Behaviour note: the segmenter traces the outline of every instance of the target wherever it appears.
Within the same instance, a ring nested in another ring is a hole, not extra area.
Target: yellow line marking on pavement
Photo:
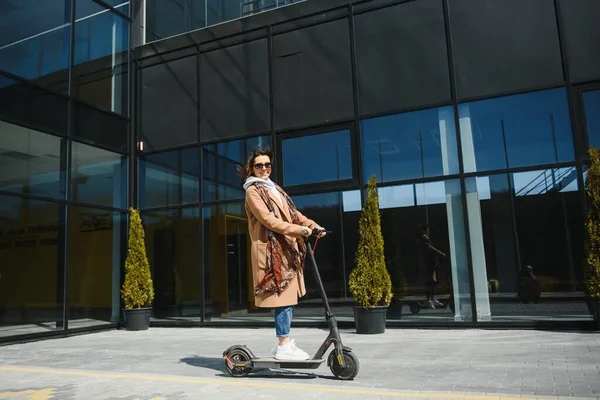
[[[95,371],[48,369],[20,366],[0,366],[0,371],[18,372],[70,376],[135,380],[168,382],[175,383],[207,384],[282,390],[291,390],[305,392],[314,392],[347,394],[402,398],[426,398],[472,400],[523,400],[556,399],[556,397],[526,397],[495,395],[487,395],[447,393],[401,392],[390,390],[377,390],[357,388],[328,387],[324,386],[310,385],[301,386],[299,385],[277,384],[262,382],[250,382],[246,380],[242,381],[234,378],[228,379],[198,378],[181,376],[126,373],[115,373]]]
[[[10,391],[0,392],[0,399],[6,399],[19,396],[29,395],[28,400],[49,400],[54,398],[55,389],[51,388],[46,388],[48,389],[34,390],[14,391]]]

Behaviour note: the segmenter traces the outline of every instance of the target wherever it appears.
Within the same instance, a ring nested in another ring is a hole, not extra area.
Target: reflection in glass
[[[25,334],[51,331],[62,328],[62,323],[57,323],[63,312],[58,307],[61,300],[57,298],[58,278],[63,263],[59,263],[59,206],[55,203],[0,196],[0,336]]]
[[[592,147],[600,148],[600,90],[595,90],[593,91],[588,91],[583,93],[583,100],[585,111],[585,119],[588,143]]]
[[[245,315],[251,311],[255,310],[252,271],[250,256],[250,242],[247,219],[243,203],[234,203],[220,206],[210,206],[203,209],[204,230],[203,234],[204,246],[204,279],[206,283],[206,315],[207,319],[235,320],[235,316]],[[270,316],[270,310],[264,308],[263,313]]]
[[[236,198],[243,198],[245,195],[242,185],[242,178],[237,174],[237,165],[244,165],[255,147],[263,148],[270,147],[270,138],[266,136],[252,138],[202,145],[203,159],[203,201],[209,201]]]
[[[153,40],[170,37],[179,34],[202,28],[206,25],[205,18],[206,7],[205,0],[146,0],[146,13],[147,35],[146,39],[148,42]]]
[[[200,226],[199,211],[197,207],[165,211],[143,213],[143,218],[145,230],[147,254],[151,269],[155,292],[154,307],[154,317],[158,319],[165,318],[183,318],[192,317],[198,321],[201,309],[202,283],[200,260]]]
[[[127,158],[123,155],[73,141],[72,146],[72,165],[70,191],[72,199],[76,201],[119,208],[125,208],[127,204],[127,189],[128,179]]]
[[[458,160],[455,127],[452,106],[362,120],[362,134],[365,183],[371,174],[376,174],[379,182],[388,182],[400,180],[447,175],[458,173]]]
[[[127,115],[128,79],[129,22],[114,12],[101,6],[91,0],[77,0],[76,11],[75,42],[75,53],[73,74],[74,88],[73,94],[78,98],[88,103],[108,111]]]
[[[444,181],[379,188],[382,229],[387,266],[392,278],[394,300],[388,312],[388,318],[395,319],[401,314],[403,320],[411,321],[417,319],[459,321],[470,321],[472,317],[466,250],[466,241],[463,223],[460,184],[458,180]],[[434,298],[431,305],[427,301],[433,292]],[[428,243],[429,239],[432,245],[437,251],[431,249]]]
[[[494,175],[467,179],[467,199],[475,282],[478,298],[488,299],[492,320],[590,319],[589,312],[585,304],[582,284],[583,240],[583,221],[578,192],[576,167],[561,168]],[[484,312],[478,302],[478,316]]]
[[[60,164],[62,155],[63,165],[66,161],[65,151],[66,147],[66,140],[61,138],[15,125],[0,120],[0,168],[2,172],[0,176],[0,189],[13,192],[61,199],[65,199],[65,187],[64,166]]]
[[[298,210],[321,226],[333,232],[318,242],[318,249],[315,253],[315,257],[327,295],[331,298],[347,298],[347,277],[350,273],[345,270],[353,264],[354,256],[344,262],[343,255],[345,232],[342,219],[347,216],[343,209],[344,197],[348,200],[349,194],[344,195],[340,192],[295,196],[293,200]],[[310,304],[316,307],[321,307],[321,298],[311,265],[307,261],[305,277],[307,294],[302,300],[303,304]]]
[[[68,302],[69,312],[69,328],[76,327],[99,325],[110,322],[117,323],[120,317],[120,296],[121,268],[124,264],[127,230],[127,219],[124,213],[72,206],[70,210]]]
[[[465,172],[485,171],[498,169],[529,166],[571,161],[574,159],[574,152],[566,90],[562,88],[548,90],[473,102],[459,105],[459,114],[463,157]]]
[[[283,170],[285,186],[315,183],[320,183],[353,178],[352,164],[352,154],[350,130],[343,130],[328,133],[284,139],[282,143],[283,153]]]
[[[33,80],[42,85],[51,87],[62,92],[67,92],[71,16],[70,7],[70,0],[33,0],[29,1],[0,2],[0,14],[2,18],[0,22],[0,69],[29,80]]]
[[[198,151],[197,147],[190,148],[151,154],[140,158],[139,165],[139,196],[140,206],[144,208],[175,205],[199,202],[199,170]]]

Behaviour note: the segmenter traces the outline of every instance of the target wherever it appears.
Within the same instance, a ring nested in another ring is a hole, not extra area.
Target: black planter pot
[[[124,314],[125,326],[126,330],[135,331],[144,330],[148,330],[149,326],[150,318],[152,314],[152,307],[147,308],[131,309],[123,309]]]
[[[358,334],[380,334],[385,332],[387,312],[388,306],[382,306],[370,308],[365,308],[356,306],[353,308],[355,321],[356,330]]]
[[[594,326],[595,330],[600,330],[600,299],[592,299],[594,300],[590,300],[590,306],[594,315]]]

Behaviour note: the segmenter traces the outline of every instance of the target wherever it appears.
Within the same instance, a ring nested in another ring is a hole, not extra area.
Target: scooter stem
[[[314,252],[313,252],[311,243],[307,239],[306,241],[308,258],[309,258],[312,264],[314,273],[324,306],[325,310],[326,318],[328,321],[332,316],[330,306],[328,300],[322,281],[316,262],[314,256]]]

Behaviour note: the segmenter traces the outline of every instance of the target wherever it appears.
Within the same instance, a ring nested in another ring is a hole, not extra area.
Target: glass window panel
[[[470,0],[449,0],[449,12],[456,77],[457,93],[459,99],[482,96],[559,84],[564,82],[556,17],[553,2],[545,0],[514,1],[510,0],[476,1]]]
[[[446,41],[442,2],[435,0],[419,0],[400,4],[374,11],[356,15],[355,19],[357,66],[361,109],[361,114],[371,114],[450,101],[450,87]]]
[[[420,184],[385,187],[379,188],[381,221],[386,261],[392,280],[394,299],[388,311],[388,319],[400,319],[404,321],[438,321],[470,321],[472,317],[466,246],[460,184],[459,180],[449,180]],[[432,294],[437,302],[432,303],[436,308],[431,308],[428,302]],[[427,237],[436,251],[428,246]]]
[[[204,0],[207,1],[207,17],[208,25],[212,25],[231,20],[241,17],[241,8],[239,2],[232,2],[228,0]]]
[[[353,178],[351,137],[349,129],[333,132],[292,138],[282,139],[284,182],[285,186],[328,182]]]
[[[495,321],[550,320],[588,320],[592,318],[586,304],[582,281],[583,275],[583,217],[578,189],[576,167],[570,167],[495,175],[467,179],[467,200],[473,262],[478,302],[478,315]]]
[[[147,24],[147,28],[155,38],[165,38],[202,28],[206,25],[206,17],[205,0],[146,0]]]
[[[60,199],[64,199],[66,184],[65,176],[66,160],[66,140],[61,138],[5,122],[0,120],[0,189],[21,194],[29,194]]]
[[[197,94],[197,56],[189,57],[152,66],[140,70],[140,90],[141,136],[146,149],[160,149],[194,143],[198,141],[197,132],[198,119],[197,114],[198,103]]]
[[[126,213],[73,206],[70,208],[69,263],[69,285],[68,290],[69,328],[75,328],[119,322],[121,311],[121,271],[126,255],[127,221]]]
[[[70,0],[33,0],[29,1],[1,2],[0,7],[0,69],[66,93],[68,86],[68,73],[71,11],[70,6]]]
[[[77,0],[76,10],[75,43],[75,53],[73,75],[73,92],[74,96],[88,103],[105,110],[121,114],[128,115],[128,63],[129,41],[129,23],[126,19],[90,0]]]
[[[365,182],[374,173],[379,182],[387,182],[408,179],[446,175],[458,173],[458,157],[454,118],[452,108],[448,107],[424,110],[364,120],[362,122],[363,159]]]
[[[128,148],[128,131],[129,123],[126,118],[85,105],[78,102],[74,102],[74,124],[73,137],[81,139],[91,143],[112,149],[119,152],[126,153]]]
[[[195,207],[167,211],[143,213],[147,254],[151,269],[155,293],[153,317],[157,319],[192,319],[199,320],[201,312],[202,281],[200,261],[200,223],[199,208]]]
[[[568,104],[565,88],[555,89],[473,102],[459,105],[459,113],[463,159],[466,172],[482,171],[571,161],[575,159]]]
[[[204,230],[203,234],[204,246],[204,276],[206,295],[206,313],[207,319],[215,321],[239,321],[240,317],[246,318],[254,316],[273,319],[269,309],[257,310],[254,303],[253,277],[250,256],[250,241],[246,216],[243,202],[216,206],[203,207]]]
[[[595,90],[593,91],[588,91],[583,93],[583,100],[585,112],[585,120],[587,135],[587,141],[589,145],[600,149],[600,90]]]
[[[348,19],[342,19],[273,36],[273,53],[274,73],[273,71],[275,125],[277,129],[308,126],[319,123],[344,119],[353,116],[353,96]]]
[[[127,195],[128,177],[127,158],[123,155],[77,142],[72,142],[72,164],[70,190],[72,199],[76,201],[119,208],[127,208]]]
[[[350,191],[342,192],[343,211],[345,212],[360,211],[362,208],[361,194],[359,190]]]
[[[147,155],[140,158],[139,195],[140,207],[145,208],[194,203],[199,201],[199,164],[197,147],[183,149]]]
[[[201,103],[202,141],[222,140],[231,137],[252,134],[258,134],[268,131],[270,126],[269,115],[269,84],[267,39],[258,40],[228,47],[202,54],[202,94]]]
[[[237,165],[244,165],[255,147],[264,148],[271,147],[270,137],[266,136],[262,136],[253,138],[202,145],[203,159],[203,201],[210,201],[235,198],[244,198],[245,194],[242,185],[242,177],[237,174]]]
[[[581,0],[577,1],[559,0],[562,26],[564,37],[564,45],[569,61],[569,72],[573,82],[581,82],[594,80],[600,78],[600,52],[596,50],[600,36],[600,26],[598,23],[598,15],[600,15],[600,3],[596,0]]]
[[[63,136],[67,136],[68,108],[68,101],[66,97],[51,93],[33,86],[26,83],[11,79],[0,75],[0,117],[3,119],[28,126],[33,128]]]
[[[62,329],[62,322],[58,322],[62,315],[62,311],[59,307],[61,299],[57,299],[60,271],[64,265],[59,260],[59,243],[62,236],[59,220],[59,204],[14,197],[0,196],[0,261],[0,311],[0,337],[51,331]]]

